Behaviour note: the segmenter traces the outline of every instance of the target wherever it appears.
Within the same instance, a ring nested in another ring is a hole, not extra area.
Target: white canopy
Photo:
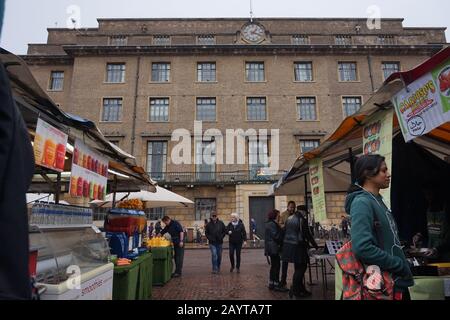
[[[138,199],[146,203],[145,204],[146,208],[171,207],[186,207],[194,203],[192,201],[175,193],[163,188],[159,186],[156,186],[156,192],[154,193],[142,190],[139,192],[134,192],[128,193],[124,192],[116,193],[116,201],[118,202],[122,200],[129,199]],[[105,201],[94,200],[90,203],[99,206],[111,206],[113,199],[113,193],[107,195]]]

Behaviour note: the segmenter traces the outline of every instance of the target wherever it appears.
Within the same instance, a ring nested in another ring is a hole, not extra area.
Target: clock
[[[265,36],[265,30],[260,24],[254,23],[247,23],[242,29],[242,35],[244,40],[251,43],[259,43],[264,40]]]

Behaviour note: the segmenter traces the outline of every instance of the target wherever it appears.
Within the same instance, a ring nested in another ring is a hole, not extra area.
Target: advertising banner
[[[315,222],[322,222],[327,219],[325,193],[324,189],[323,172],[323,163],[321,158],[310,160],[309,164],[310,184],[311,185],[313,208],[314,212]]]

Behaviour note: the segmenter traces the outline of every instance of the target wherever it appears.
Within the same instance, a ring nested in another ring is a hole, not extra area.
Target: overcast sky
[[[174,18],[219,17],[249,17],[250,6],[248,0],[109,0],[6,0],[6,10],[0,45],[4,48],[16,54],[25,54],[29,43],[45,43],[47,38],[47,27],[67,27],[67,21],[71,15],[66,11],[73,5],[80,7],[81,27],[97,27],[97,18]],[[449,27],[450,1],[446,0],[342,0],[253,0],[253,12],[255,18],[264,17],[368,17],[367,9],[373,5],[379,6],[382,18],[405,18],[404,26],[411,27]],[[450,30],[447,30],[447,41],[450,41]]]

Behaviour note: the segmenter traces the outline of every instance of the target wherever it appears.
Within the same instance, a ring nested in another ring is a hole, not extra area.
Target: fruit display
[[[155,237],[147,241],[147,245],[149,248],[154,247],[167,247],[171,245],[171,242],[168,240],[162,237]]]
[[[128,199],[130,200],[125,200],[120,202],[118,206],[120,208],[131,209],[138,210],[142,210],[144,209],[144,205],[142,201],[138,199]]]

